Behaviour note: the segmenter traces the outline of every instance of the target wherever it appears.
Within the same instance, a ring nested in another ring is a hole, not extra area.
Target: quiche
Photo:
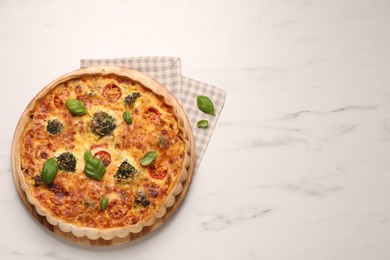
[[[146,226],[152,225],[155,220],[164,216],[166,209],[175,203],[175,196],[181,192],[182,182],[186,180],[189,163],[189,147],[188,134],[183,127],[183,121],[172,104],[168,103],[166,97],[133,78],[104,71],[100,73],[78,73],[58,80],[46,87],[29,105],[23,115],[20,124],[17,152],[18,177],[30,203],[34,205],[39,214],[45,216],[50,224],[57,225],[65,232],[71,231],[75,236],[86,236],[92,239],[121,237],[141,231]]]

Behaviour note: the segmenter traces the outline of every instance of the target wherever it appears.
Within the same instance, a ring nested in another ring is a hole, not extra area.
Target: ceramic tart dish
[[[86,68],[71,72],[55,80],[38,93],[23,112],[16,129],[12,147],[12,167],[16,186],[24,202],[36,218],[50,230],[64,238],[85,244],[110,245],[128,242],[145,235],[156,229],[171,215],[180,204],[186,193],[192,177],[195,153],[192,131],[185,113],[179,103],[168,90],[156,81],[142,73],[129,69],[112,66],[99,66]]]

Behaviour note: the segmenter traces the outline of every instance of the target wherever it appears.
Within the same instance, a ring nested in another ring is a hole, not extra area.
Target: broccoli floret
[[[104,111],[100,111],[95,113],[94,112],[93,118],[90,125],[90,130],[95,134],[101,137],[102,137],[109,134],[116,128],[115,120],[116,119]]]
[[[138,206],[146,207],[150,205],[150,201],[149,201],[143,191],[137,193],[134,201],[135,205]]]
[[[38,175],[37,175],[33,178],[34,182],[34,186],[37,187],[43,184],[43,180],[40,174]]]
[[[139,174],[139,170],[136,169],[136,168],[126,161],[123,161],[119,167],[115,175],[114,176],[116,180],[122,180],[134,178],[135,176]]]
[[[58,169],[63,171],[70,172],[75,172],[76,168],[76,160],[74,155],[68,152],[64,152],[66,153],[62,153],[57,159],[58,165]]]
[[[167,148],[169,144],[169,140],[168,137],[167,137],[163,135],[161,135],[158,139],[158,144],[161,149]]]
[[[63,130],[64,126],[63,125],[58,119],[53,119],[55,120],[50,120],[48,121],[46,129],[50,134],[55,135],[59,133]]]
[[[135,102],[138,97],[141,97],[141,94],[138,92],[134,92],[131,94],[127,95],[124,99],[124,103],[129,106],[131,106]]]

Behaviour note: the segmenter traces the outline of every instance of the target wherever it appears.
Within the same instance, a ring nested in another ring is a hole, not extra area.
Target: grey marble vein
[[[389,141],[390,139],[390,124],[389,126],[386,122],[386,124],[382,124],[382,128],[384,129],[385,133],[384,137],[382,137],[380,141]]]
[[[333,110],[322,112],[310,110],[304,110],[292,113],[287,114],[284,116],[279,119],[281,119],[285,120],[292,119],[297,119],[302,116],[306,114],[320,115],[324,115],[337,113],[349,111],[365,111],[374,110],[378,108],[375,106],[346,106],[344,107],[338,108]]]
[[[243,146],[236,148],[239,149],[258,148],[275,147],[292,145],[297,144],[306,144],[311,143],[307,140],[302,138],[298,138],[288,135],[289,136],[274,137],[276,138],[266,139],[259,139],[255,140],[250,143]]]
[[[340,125],[332,128],[327,132],[324,135],[321,140],[322,141],[328,141],[334,138],[340,137],[346,134],[348,134],[352,132],[356,129],[357,129],[359,125],[357,124],[348,124],[346,125]]]
[[[355,130],[358,126],[358,124],[350,124],[348,125],[342,125],[338,127],[340,131],[339,132],[340,135],[346,134],[351,132]]]
[[[23,251],[11,250],[13,251],[8,251],[9,254],[14,256],[15,257],[39,257],[39,259],[43,259],[62,260],[69,260],[70,258],[62,256],[57,252],[54,251],[54,250],[46,252],[38,253],[29,252]]]
[[[218,127],[240,127],[253,128],[264,129],[281,131],[292,132],[300,132],[303,130],[299,128],[289,127],[283,127],[275,126],[263,125],[262,122],[250,121],[222,121],[218,123]]]
[[[305,180],[307,179],[294,182],[277,183],[271,184],[265,184],[252,187],[247,187],[246,190],[253,190],[257,189],[262,190],[280,190],[289,192],[300,193],[305,195],[316,196],[324,196],[330,193],[343,191],[345,189],[341,185],[335,184],[329,184],[324,182],[320,182],[320,180]],[[324,179],[327,176],[323,176]]]
[[[299,183],[288,183],[280,185],[279,186],[280,189],[285,190],[296,192],[300,192],[308,195],[317,196],[324,196],[326,193],[331,192],[335,192],[343,190],[342,186],[336,185],[329,185],[321,183],[316,183],[314,182],[310,183],[303,182]]]
[[[217,231],[222,230],[232,225],[238,224],[247,221],[256,219],[271,212],[272,212],[272,208],[262,209],[251,207],[246,207],[235,210],[238,211],[228,215],[226,214],[220,214],[206,221],[202,222],[202,230]]]

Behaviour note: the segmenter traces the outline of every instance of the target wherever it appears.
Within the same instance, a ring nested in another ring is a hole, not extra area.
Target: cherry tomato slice
[[[113,103],[119,100],[122,94],[122,91],[120,87],[112,83],[108,83],[104,88],[102,94],[106,101]]]
[[[60,110],[63,109],[65,104],[63,99],[61,99],[63,98],[57,95],[55,95],[53,99],[53,103],[56,108]]]
[[[94,154],[94,157],[100,159],[107,168],[108,164],[109,166],[111,162],[111,157],[109,153],[105,151],[99,151]]]
[[[92,99],[87,95],[79,95],[78,94],[77,99],[83,102],[87,108],[90,108],[92,105]]]
[[[154,165],[150,165],[148,170],[151,177],[157,179],[162,179],[166,177],[168,173],[167,169],[163,169],[163,167],[157,167],[157,169]]]
[[[157,122],[160,122],[161,117],[160,114],[159,110],[157,110],[157,109],[153,107],[150,107],[144,112],[145,114],[148,118]]]
[[[149,107],[147,111],[150,113],[153,113],[157,115],[161,115],[160,114],[159,110],[154,107]]]

